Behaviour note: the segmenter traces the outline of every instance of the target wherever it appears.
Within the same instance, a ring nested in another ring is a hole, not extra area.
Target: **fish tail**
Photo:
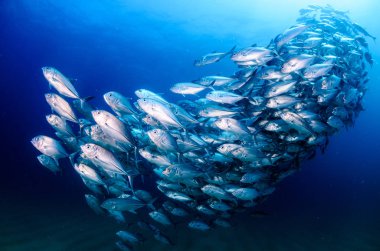
[[[157,200],[157,198],[153,198],[152,200],[147,203],[147,205],[150,209],[155,210],[156,210],[156,209],[153,203]]]
[[[137,153],[137,148],[135,145],[134,150],[134,156],[135,162],[135,166],[138,170],[138,166]]]
[[[226,54],[226,55],[233,54],[237,46],[236,45],[232,47]]]
[[[77,152],[72,153],[68,156],[71,164],[72,164],[73,167],[75,164],[75,159],[76,155],[80,152],[79,151],[75,151]]]
[[[95,98],[94,96],[87,96],[89,97],[80,98],[80,106],[83,110],[84,104],[84,103],[89,101]]]

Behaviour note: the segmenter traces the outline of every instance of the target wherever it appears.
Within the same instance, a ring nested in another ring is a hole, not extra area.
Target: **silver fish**
[[[65,120],[64,120],[60,117],[54,114],[50,114],[46,116],[46,119],[48,122],[56,131],[66,135],[69,136],[75,137],[76,136],[73,132],[71,128],[66,122]]]
[[[95,183],[102,185],[106,185],[100,176],[95,170],[88,166],[82,163],[78,164],[75,163],[74,165],[74,169],[83,177],[92,181]]]
[[[48,104],[50,105],[51,109],[61,116],[63,118],[67,120],[71,121],[78,124],[78,120],[74,112],[68,102],[58,95],[53,93],[47,93],[46,95],[45,93],[45,98]]]
[[[111,108],[112,110],[120,115],[123,114],[135,114],[136,112],[135,110],[130,103],[128,99],[119,93],[114,91],[104,93],[103,97],[106,102]]]
[[[46,155],[42,154],[38,156],[37,157],[38,161],[45,167],[47,168],[54,173],[61,171],[61,169],[54,159]]]
[[[184,95],[193,95],[198,93],[206,89],[207,87],[202,85],[189,82],[184,82],[180,83],[177,83],[172,87],[169,89],[174,93]]]
[[[314,62],[315,58],[315,56],[306,54],[301,54],[290,59],[283,64],[281,70],[282,73],[286,73],[288,74],[308,67]]]
[[[184,127],[180,122],[178,119],[167,105],[167,104],[161,102],[154,99],[146,98],[142,98],[144,99],[138,99],[137,101],[139,105],[144,111],[145,112],[163,124],[167,126],[172,126],[176,127],[185,128]]]
[[[37,150],[38,150],[43,154],[48,156],[54,159],[58,166],[58,159],[66,157],[68,157],[68,154],[60,142],[52,138],[47,136],[40,135],[35,137],[30,141]]]
[[[194,65],[200,67],[198,66],[203,66],[211,64],[218,62],[225,57],[230,54],[232,54],[236,46],[234,46],[234,47],[229,50],[231,51],[225,52],[217,52],[209,53],[203,56],[199,59],[194,61]]]
[[[84,154],[86,158],[92,162],[95,166],[102,168],[106,171],[113,173],[125,175],[128,173],[124,170],[124,167],[119,160],[117,160],[111,152],[95,144],[90,143],[86,143],[88,144],[85,144],[80,147]]]
[[[323,64],[315,64],[310,66],[304,70],[303,75],[305,78],[310,79],[314,79],[323,76],[327,75],[334,66],[333,64],[327,64],[321,63]]]
[[[163,98],[159,95],[155,93],[145,89],[139,89],[135,91],[135,95],[140,99],[152,99],[160,102],[165,104],[170,103]]]
[[[105,134],[119,142],[124,146],[128,146],[130,147],[134,145],[135,143],[133,138],[129,131],[127,129],[125,125],[116,117],[110,113],[106,111],[102,110],[95,110],[91,112],[96,123],[100,126],[102,130]]]
[[[151,141],[161,150],[165,152],[177,152],[178,150],[178,146],[176,140],[171,134],[164,130],[155,128],[147,132],[147,133]]]
[[[242,96],[231,92],[219,91],[212,91],[206,95],[206,99],[219,103],[224,104],[233,104],[245,98],[245,97]]]
[[[78,92],[76,91],[74,87],[71,83],[68,78],[67,78],[60,72],[56,69],[52,67],[42,67],[42,71],[44,76],[49,83],[49,85],[53,86],[60,94],[70,98],[73,98],[80,99]]]

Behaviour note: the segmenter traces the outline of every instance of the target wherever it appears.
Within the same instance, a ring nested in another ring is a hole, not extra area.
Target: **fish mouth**
[[[36,146],[37,142],[35,139],[31,139],[33,140],[30,140],[30,143],[34,146]]]

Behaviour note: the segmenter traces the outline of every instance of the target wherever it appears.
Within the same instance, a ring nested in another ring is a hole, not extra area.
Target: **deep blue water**
[[[380,38],[378,17],[380,2],[375,0],[359,1],[281,1],[206,1],[194,0],[190,2],[165,0],[131,1],[63,1],[34,0],[0,1],[0,108],[1,127],[0,222],[0,250],[113,250],[113,231],[118,227],[109,219],[95,216],[85,204],[83,196],[86,190],[72,168],[66,163],[63,175],[55,176],[39,165],[35,157],[37,153],[28,141],[37,134],[54,134],[44,116],[51,111],[42,95],[49,90],[41,71],[41,66],[54,66],[71,78],[79,79],[74,83],[79,93],[96,97],[94,105],[105,108],[101,95],[113,89],[133,98],[135,89],[146,88],[161,93],[170,100],[176,98],[167,90],[173,83],[195,79],[207,74],[230,74],[236,69],[231,62],[225,61],[203,68],[192,67],[193,60],[206,53],[216,50],[228,50],[233,46],[244,47],[253,43],[266,44],[277,34],[295,23],[299,9],[310,3],[331,4],[337,8],[350,11],[351,18],[366,28],[375,36]],[[369,41],[375,63],[369,74],[371,78],[364,101],[365,109],[356,120],[354,127],[332,136],[326,153],[302,164],[301,171],[283,181],[275,192],[261,207],[270,215],[257,219],[245,215],[236,220],[234,230],[215,234],[181,236],[175,249],[184,250],[190,241],[203,242],[199,247],[215,250],[234,250],[238,246],[227,246],[233,241],[246,246],[248,250],[380,250],[380,93],[379,44]],[[82,244],[96,238],[101,231],[105,238],[93,246]],[[50,236],[47,227],[53,232],[60,230],[58,234]],[[60,229],[64,223],[69,225]]]

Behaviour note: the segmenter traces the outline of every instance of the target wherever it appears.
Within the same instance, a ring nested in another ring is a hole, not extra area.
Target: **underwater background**
[[[211,51],[226,51],[235,45],[242,47],[253,44],[266,45],[276,35],[295,23],[300,9],[310,4],[329,5],[341,10],[349,10],[350,18],[364,27],[376,37],[380,37],[380,24],[378,20],[380,2],[375,0],[355,1],[255,1],[251,0],[217,1],[126,0],[122,1],[26,0],[10,1],[2,0],[0,4],[0,105],[1,130],[0,219],[0,251],[26,250],[114,250],[115,233],[121,227],[110,218],[95,215],[83,200],[86,189],[67,160],[62,175],[54,175],[38,163],[35,150],[29,140],[37,134],[52,134],[52,130],[45,120],[45,115],[51,112],[43,96],[49,89],[41,71],[42,66],[55,66],[70,78],[77,79],[74,84],[80,94],[96,96],[93,105],[103,107],[102,95],[111,89],[133,98],[135,89],[146,88],[161,94],[166,98],[175,99],[168,91],[172,83],[195,79],[207,74],[231,74],[236,68],[230,61],[224,61],[201,68],[193,67],[193,60]],[[369,72],[370,80],[364,102],[364,110],[355,121],[354,127],[342,131],[330,138],[330,143],[325,153],[303,163],[300,171],[281,182],[274,193],[256,209],[266,213],[260,216],[243,214],[234,219],[232,229],[216,229],[203,234],[181,228],[181,235],[174,229],[170,234],[175,243],[171,250],[380,250],[380,77],[379,67],[380,51],[378,42],[368,41],[375,64]],[[169,250],[166,246],[151,240],[140,246],[136,250]]]

